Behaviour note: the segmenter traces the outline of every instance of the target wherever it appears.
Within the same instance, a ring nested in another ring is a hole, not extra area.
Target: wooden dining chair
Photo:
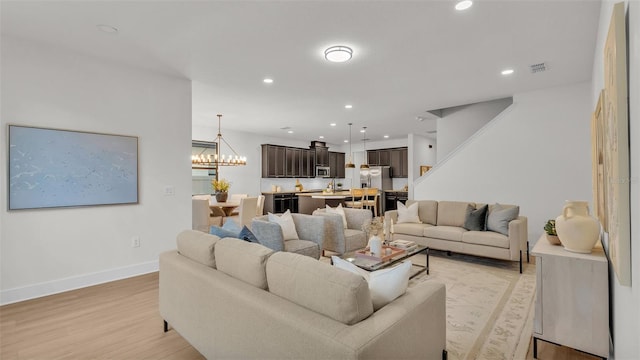
[[[363,208],[368,209],[373,209],[373,216],[375,217],[379,216],[378,212],[379,192],[379,188],[365,188],[364,191],[364,195],[362,200]]]
[[[356,188],[352,188],[351,191],[351,200],[349,201],[345,201],[345,205],[346,207],[363,209],[363,202],[362,202],[364,194],[364,189]]]

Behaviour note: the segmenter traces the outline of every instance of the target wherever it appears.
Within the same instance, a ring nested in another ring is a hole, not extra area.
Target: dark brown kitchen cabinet
[[[376,150],[371,150],[367,151],[367,163],[372,166],[391,166],[391,149],[378,149]]]
[[[285,152],[286,163],[285,172],[287,177],[297,177],[301,176],[301,153],[302,149],[296,148],[292,148],[286,147]]]
[[[262,177],[286,177],[286,148],[281,146],[269,145],[262,145]]]
[[[408,148],[399,148],[397,149],[391,149],[391,159],[390,164],[392,168],[392,173],[393,177],[398,178],[404,178],[408,177]]]
[[[315,165],[318,166],[330,166],[329,159],[329,154],[328,147],[316,147],[313,149],[315,156]]]
[[[309,149],[301,149],[300,170],[300,177],[309,177],[307,178],[315,177],[315,169],[314,152]]]
[[[345,154],[337,152],[329,152],[330,177],[335,178],[345,178]]]

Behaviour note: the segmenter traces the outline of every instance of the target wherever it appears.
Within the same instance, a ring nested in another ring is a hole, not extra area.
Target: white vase
[[[588,202],[584,201],[566,201],[562,214],[556,218],[556,231],[564,248],[569,251],[579,253],[590,253],[599,238],[600,232],[599,221],[589,214]]]
[[[373,255],[380,256],[382,251],[382,242],[381,238],[376,235],[374,235],[369,239],[368,244],[368,246],[370,251]]]

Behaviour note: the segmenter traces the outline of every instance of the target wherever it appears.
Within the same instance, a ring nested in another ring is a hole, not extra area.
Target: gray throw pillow
[[[485,205],[475,210],[470,204],[467,210],[467,215],[464,224],[464,228],[471,231],[486,231],[486,221],[487,215],[488,205]]]
[[[211,226],[210,229],[210,234],[215,235],[221,238],[226,238],[230,237],[234,238],[238,238],[238,233],[233,232],[218,226]]]
[[[510,207],[506,208],[499,204],[495,204],[493,208],[489,213],[487,217],[487,225],[486,223],[487,230],[497,232],[508,236],[508,230],[509,222],[516,219],[519,214],[519,206]]]

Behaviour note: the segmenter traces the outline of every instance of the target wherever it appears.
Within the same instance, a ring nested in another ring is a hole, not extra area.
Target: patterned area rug
[[[447,348],[449,359],[511,359],[520,360],[526,357],[532,330],[536,283],[535,274],[535,265],[524,262],[523,274],[519,273],[519,263],[455,254],[448,256],[443,252],[431,251],[430,262],[430,275],[422,274],[411,280],[409,287],[424,281],[437,281],[445,284],[447,292]],[[414,263],[424,265],[425,255],[416,255],[411,259]]]

